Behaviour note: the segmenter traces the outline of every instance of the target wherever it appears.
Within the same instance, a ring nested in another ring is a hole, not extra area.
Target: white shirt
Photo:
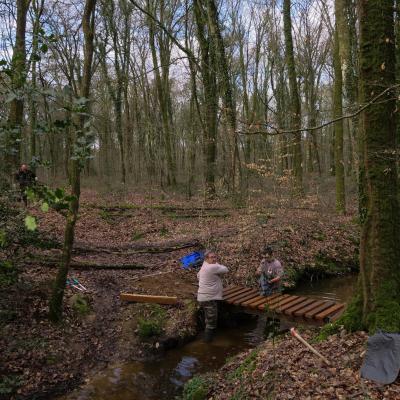
[[[218,300],[222,300],[223,296],[223,288],[222,281],[219,275],[224,274],[228,272],[228,268],[224,266],[217,263],[213,264],[210,264],[205,261],[197,275],[199,282],[199,286],[197,300],[201,302],[203,301]]]

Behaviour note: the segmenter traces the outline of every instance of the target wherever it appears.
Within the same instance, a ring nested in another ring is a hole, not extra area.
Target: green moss
[[[346,330],[351,332],[363,330],[364,326],[362,320],[362,298],[358,293],[351,301],[343,314],[336,322],[336,324],[343,325]]]
[[[400,305],[396,288],[396,283],[393,281],[385,281],[377,290],[375,300],[376,308],[366,317],[366,324],[370,332],[374,333],[379,330],[387,332],[398,333],[400,330]]]
[[[200,376],[195,376],[186,383],[183,390],[182,400],[206,400],[209,389],[209,384],[208,380],[204,377]]]

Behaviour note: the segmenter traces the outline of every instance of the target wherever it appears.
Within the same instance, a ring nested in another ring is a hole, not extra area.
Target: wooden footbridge
[[[315,324],[322,324],[336,320],[341,315],[345,308],[345,304],[332,301],[302,296],[283,294],[274,294],[270,296],[260,296],[259,291],[253,288],[235,286],[224,289],[224,301],[229,304],[241,307],[250,312],[259,312],[265,310],[271,314],[276,314],[277,318],[287,318]]]

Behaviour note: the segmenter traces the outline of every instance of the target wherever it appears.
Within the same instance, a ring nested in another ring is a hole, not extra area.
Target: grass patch
[[[90,310],[90,305],[87,299],[83,296],[79,294],[75,294],[71,299],[73,311],[74,310],[78,315],[83,316],[89,314]]]
[[[0,396],[3,395],[10,395],[16,392],[17,389],[23,385],[23,381],[20,375],[6,375],[1,377],[0,378]]]
[[[18,277],[18,271],[14,265],[9,261],[0,261],[0,288],[3,288],[9,286],[13,284],[17,281]]]
[[[209,389],[209,384],[206,378],[201,376],[195,376],[186,383],[183,390],[182,400],[206,400]]]
[[[132,241],[136,241],[141,239],[145,237],[146,233],[142,232],[137,232],[135,231],[133,232],[131,237]]]
[[[161,237],[167,236],[169,232],[168,228],[164,225],[163,225],[160,230],[159,232]]]
[[[244,376],[249,374],[255,370],[256,366],[256,361],[258,353],[258,349],[253,349],[250,353],[242,362],[240,366],[230,373],[229,373],[227,377],[228,381],[234,381],[232,380],[242,379]]]
[[[161,335],[164,329],[165,324],[166,320],[166,310],[158,305],[152,305],[147,313],[138,320],[138,334],[141,339],[146,339],[152,337]]]

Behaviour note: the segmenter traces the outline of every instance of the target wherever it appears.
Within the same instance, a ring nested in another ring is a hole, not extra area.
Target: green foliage
[[[1,377],[0,378],[0,395],[9,395],[13,393],[15,393],[16,390],[23,385],[23,381],[21,377],[17,375],[5,375]]]
[[[27,215],[24,220],[25,225],[28,230],[31,231],[35,231],[37,228],[36,218],[32,216],[28,215]]]
[[[335,334],[339,332],[340,328],[343,327],[338,321],[334,321],[336,322],[325,324],[321,329],[318,335],[314,338],[313,342],[319,342],[324,341],[330,336]]]
[[[72,305],[73,310],[79,315],[82,316],[87,315],[90,311],[90,305],[87,299],[83,296],[79,294],[75,294],[73,298]]]
[[[47,212],[50,207],[56,211],[62,214],[69,208],[71,201],[75,200],[75,197],[66,193],[65,189],[61,188],[52,189],[45,185],[36,185],[32,187],[27,189],[27,195],[29,200],[33,201],[37,201],[41,202],[41,208],[43,212]]]
[[[258,353],[258,349],[253,349],[250,353],[235,370],[228,374],[228,378],[227,376],[228,381],[231,381],[243,378],[245,374],[249,374],[255,370],[256,366],[256,361]]]
[[[199,376],[195,376],[186,383],[184,387],[182,396],[183,400],[206,400],[209,389],[209,383],[205,377]]]
[[[166,312],[160,305],[154,305],[150,307],[149,312],[138,320],[138,334],[140,338],[144,339],[149,338],[155,336],[159,336],[163,331],[164,326],[166,321]]]
[[[0,288],[9,286],[13,284],[17,281],[18,275],[18,271],[10,261],[0,261]]]

